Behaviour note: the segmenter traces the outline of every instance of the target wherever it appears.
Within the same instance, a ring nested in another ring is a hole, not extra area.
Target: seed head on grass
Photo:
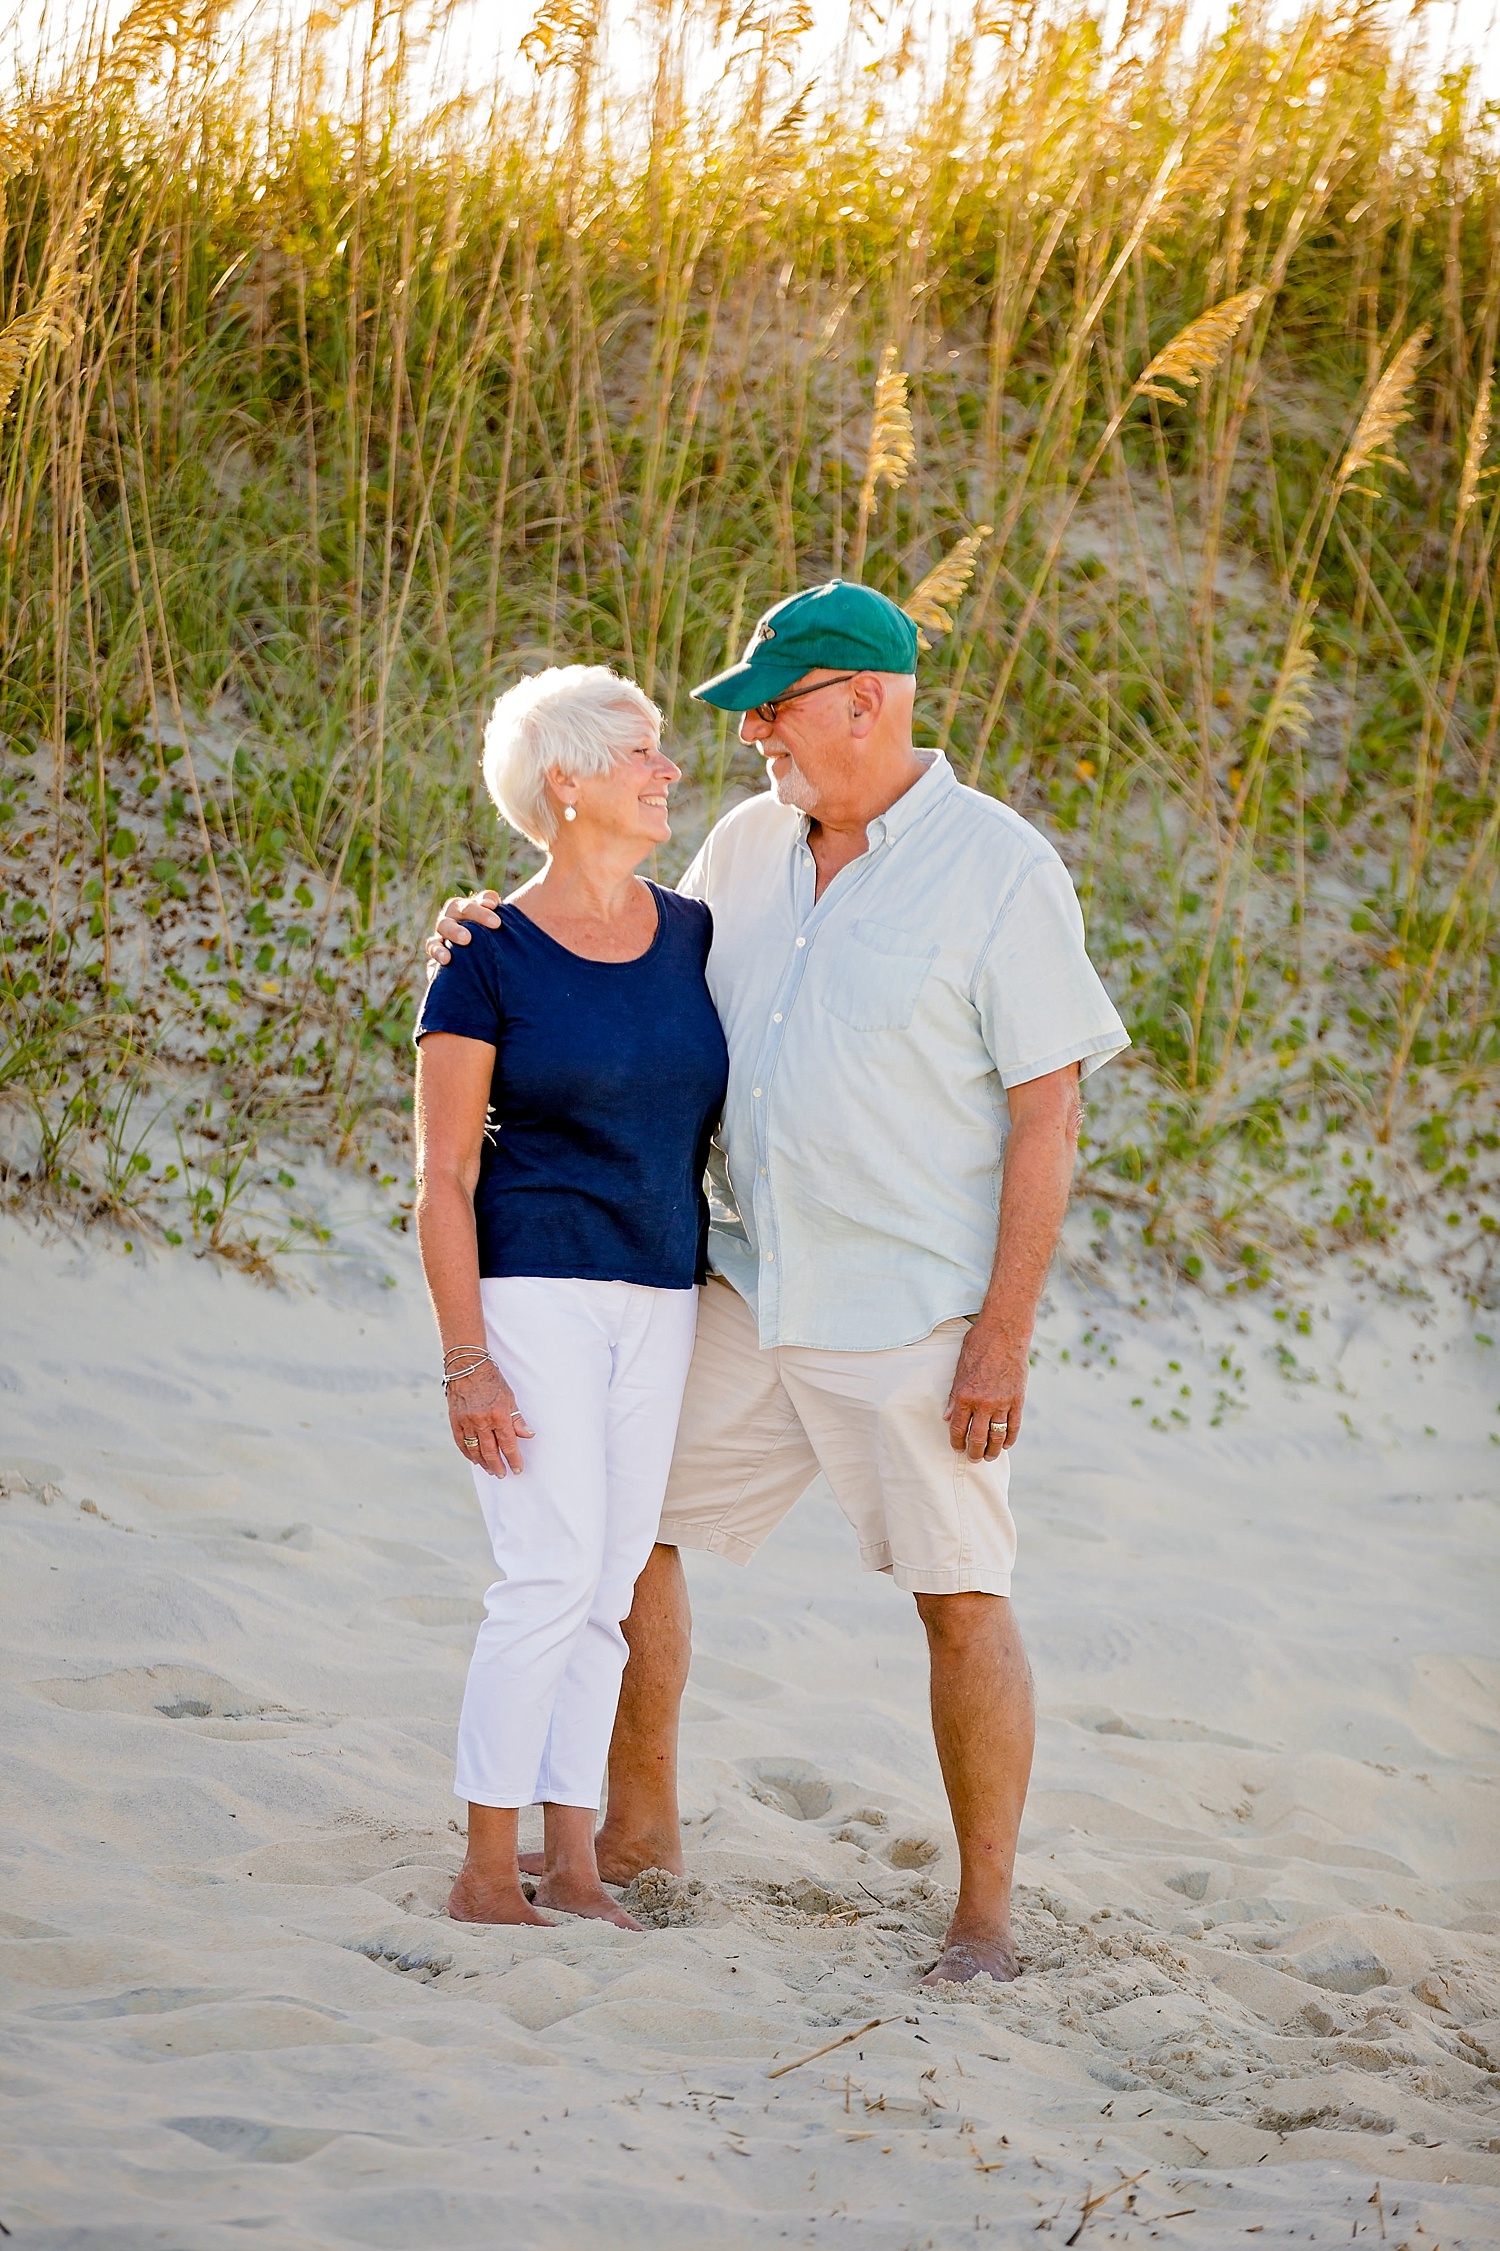
[[[882,483],[893,489],[903,484],[914,464],[916,451],[912,417],[907,403],[908,375],[898,364],[898,348],[892,344],[885,347],[876,380],[872,419],[864,476],[859,493],[856,529],[849,574],[856,579],[863,568],[870,523],[878,489]]]
[[[907,404],[908,374],[897,366],[897,347],[887,345],[876,382],[873,416],[864,478],[861,490],[861,508],[867,511],[873,504],[877,488],[883,482],[893,489],[903,483],[914,465],[916,448],[911,413]]]
[[[1406,340],[1379,377],[1355,429],[1354,436],[1340,466],[1336,482],[1338,491],[1346,490],[1356,476],[1377,465],[1403,468],[1399,458],[1386,450],[1395,432],[1409,417],[1408,399],[1430,331],[1423,325]]]
[[[192,43],[200,41],[208,31],[214,11],[208,0],[136,0],[117,27],[101,64],[95,95],[111,90],[122,92],[134,86],[158,61],[165,50],[174,56]]]
[[[62,340],[73,332],[82,285],[80,253],[85,234],[98,209],[102,196],[96,191],[75,216],[50,267],[38,303],[0,330],[0,416],[7,411],[22,377],[50,342]]]
[[[986,524],[962,538],[931,572],[926,575],[901,606],[918,626],[918,644],[923,650],[932,648],[928,633],[945,635],[953,631],[952,609],[958,604],[972,577],[979,549],[992,533],[992,527]]]
[[[1457,513],[1460,523],[1465,519],[1477,500],[1482,463],[1489,439],[1492,392],[1492,371],[1487,368],[1482,378],[1468,433],[1457,502]]]
[[[545,0],[519,44],[520,54],[540,72],[556,66],[576,71],[587,62],[600,30],[600,10],[593,0]]]
[[[1305,740],[1311,722],[1311,690],[1317,667],[1316,659],[1309,645],[1312,618],[1310,611],[1299,619],[1289,640],[1262,727],[1263,738],[1267,744],[1279,733],[1296,745]]]
[[[1244,323],[1260,304],[1267,292],[1257,285],[1207,310],[1181,330],[1147,365],[1133,387],[1132,396],[1143,395],[1180,403],[1178,392],[1163,387],[1168,381],[1192,390],[1204,375],[1216,370]]]

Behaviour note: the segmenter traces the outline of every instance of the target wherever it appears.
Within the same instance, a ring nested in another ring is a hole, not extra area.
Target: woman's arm
[[[444,1352],[488,1351],[481,1299],[474,1201],[496,1052],[492,1045],[455,1034],[435,1032],[424,1035],[418,1047],[415,1106],[417,1191],[416,1214],[419,1248]],[[472,1374],[450,1384],[446,1398],[455,1442],[468,1463],[480,1462],[493,1475],[522,1474],[519,1438],[533,1436],[501,1371],[489,1360]]]

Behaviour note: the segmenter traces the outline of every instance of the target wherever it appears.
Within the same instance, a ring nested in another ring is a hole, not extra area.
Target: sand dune
[[[1313,1299],[1308,1337],[1261,1308],[1175,1311],[1063,1275],[1054,1291],[1015,1486],[1023,1552],[1018,1596],[1044,1712],[1022,1867],[1023,1980],[939,1997],[916,1989],[952,1896],[953,1852],[924,1715],[924,1660],[909,1600],[856,1572],[850,1535],[816,1488],[752,1572],[693,1559],[698,1647],[683,1732],[689,1875],[634,1886],[644,1937],[576,1922],[519,1934],[453,1927],[440,1910],[461,1846],[450,1782],[455,1711],[488,1560],[467,1480],[441,1424],[427,1312],[410,1247],[390,1236],[277,1292],[191,1259],[73,1248],[9,1226],[0,1241],[0,1529],[5,1553],[5,1884],[0,1900],[8,2141],[0,2219],[21,2246],[522,2246],[855,2243],[872,2251],[1033,2239],[1165,2243],[1386,2241],[1424,2251],[1500,2240],[1500,1854],[1495,1577],[1500,1374],[1461,1307]]]

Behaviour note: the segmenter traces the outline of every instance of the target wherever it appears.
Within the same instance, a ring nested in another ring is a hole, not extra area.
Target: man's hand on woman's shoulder
[[[471,937],[463,925],[468,921],[490,928],[500,928],[500,896],[496,891],[488,889],[465,897],[452,896],[445,900],[437,918],[435,928],[425,941],[429,979],[450,960],[450,948],[455,945],[468,946]]]

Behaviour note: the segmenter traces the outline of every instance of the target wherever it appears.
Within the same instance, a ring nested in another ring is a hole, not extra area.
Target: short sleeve
[[[468,947],[452,947],[448,964],[440,968],[428,985],[420,1006],[413,1036],[417,1043],[429,1032],[449,1033],[500,1047],[503,1014],[499,967],[499,933],[476,925]]]
[[[1038,859],[1017,886],[979,961],[973,992],[986,1044],[1007,1089],[1079,1062],[1083,1078],[1130,1044],[1125,1028],[1085,950],[1083,917],[1067,869],[1058,858]]]

